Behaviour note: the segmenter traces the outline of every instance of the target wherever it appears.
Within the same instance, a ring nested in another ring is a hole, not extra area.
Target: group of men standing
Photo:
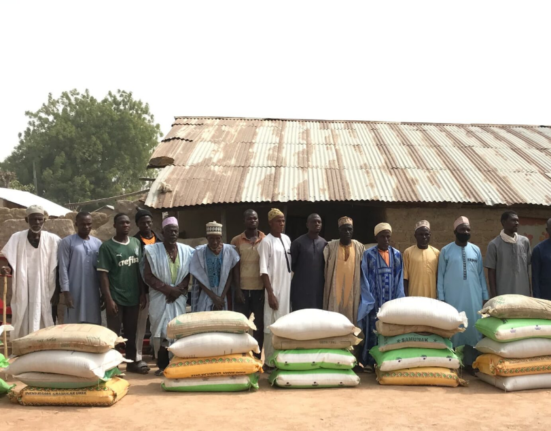
[[[341,313],[363,330],[365,341],[356,354],[366,370],[372,369],[374,361],[368,352],[378,342],[374,333],[378,310],[385,302],[408,295],[438,298],[467,313],[470,324],[466,331],[453,337],[454,346],[474,346],[480,337],[474,326],[484,302],[491,296],[512,293],[530,295],[529,266],[532,262],[532,286],[534,296],[551,300],[551,239],[540,243],[531,254],[529,240],[517,233],[519,222],[518,215],[511,210],[501,216],[503,230],[489,245],[484,263],[479,248],[470,242],[471,226],[467,217],[459,217],[453,225],[455,240],[440,251],[430,245],[431,234],[430,223],[425,220],[418,222],[414,229],[415,244],[401,253],[391,245],[392,227],[387,223],[379,223],[373,231],[377,245],[368,248],[354,239],[354,222],[349,216],[338,219],[339,239],[328,242],[320,236],[323,221],[318,214],[310,214],[306,224],[307,232],[292,242],[285,233],[285,216],[279,209],[272,209],[268,214],[270,231],[267,235],[260,231],[258,214],[252,209],[244,213],[245,230],[228,244],[222,242],[222,225],[214,221],[206,225],[207,244],[192,248],[178,242],[179,228],[177,218],[169,217],[162,221],[162,234],[152,231],[152,213],[140,209],[134,218],[140,232],[130,238],[131,221],[125,213],[114,216],[115,236],[104,243],[91,236],[92,216],[84,211],[77,215],[75,223],[77,233],[62,240],[55,235],[42,230],[45,216],[42,207],[32,206],[26,210],[29,229],[13,235],[2,251],[9,263],[1,272],[13,274],[13,337],[17,338],[53,324],[50,301],[56,289],[56,276],[67,307],[63,322],[102,324],[101,309],[105,305],[107,327],[126,338],[126,357],[134,361],[127,371],[144,374],[150,371],[141,356],[146,324],[150,321],[151,339],[160,374],[169,361],[166,327],[170,320],[185,312],[189,301],[192,311],[211,311],[231,308],[248,316],[254,313],[257,329],[253,336],[264,349],[265,358],[269,358],[273,351],[268,327],[279,318],[295,310],[315,308]],[[483,267],[488,269],[489,293]],[[551,219],[546,229],[551,235]]]

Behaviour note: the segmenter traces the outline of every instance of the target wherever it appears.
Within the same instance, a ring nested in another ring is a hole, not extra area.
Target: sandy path
[[[470,376],[469,388],[389,387],[379,386],[372,375],[361,375],[362,383],[358,388],[344,389],[293,390],[270,388],[266,374],[262,375],[259,392],[226,394],[187,394],[162,392],[159,378],[152,374],[145,376],[128,375],[131,387],[128,395],[112,408],[27,407],[11,404],[4,398],[0,400],[0,431],[15,430],[114,430],[118,431],[135,430],[214,430],[219,431],[250,430],[275,431],[338,430],[425,430],[429,429],[448,430],[543,430],[551,427],[551,416],[548,411],[551,391],[541,390],[513,393],[504,393]]]

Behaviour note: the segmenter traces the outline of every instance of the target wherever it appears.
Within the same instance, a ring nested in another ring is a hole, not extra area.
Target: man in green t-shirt
[[[144,309],[146,301],[143,281],[139,271],[139,264],[141,257],[141,246],[139,240],[128,236],[131,227],[129,217],[121,213],[114,217],[115,236],[101,245],[99,252],[97,266],[100,276],[101,289],[106,302],[107,324],[108,328],[120,335],[122,325],[124,336],[127,340],[126,345],[126,358],[136,361],[136,334],[140,307]],[[145,362],[141,361],[127,364],[127,371],[143,374],[149,373],[149,368]]]

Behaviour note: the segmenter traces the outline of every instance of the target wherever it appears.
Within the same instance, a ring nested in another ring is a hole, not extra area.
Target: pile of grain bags
[[[314,309],[306,309],[293,312],[282,317],[270,326],[273,344],[275,351],[271,358],[266,358],[269,364],[276,367],[275,371],[271,374],[269,380],[272,385],[288,388],[324,388],[351,387],[359,385],[360,379],[352,370],[356,364],[356,359],[350,350],[361,341],[357,336],[360,331],[346,317],[338,313]]]
[[[18,403],[25,405],[97,406],[110,406],[125,396],[129,386],[128,382],[118,377],[121,373],[118,367],[122,362],[127,362],[119,352],[114,349],[115,345],[124,341],[113,332],[102,326],[87,324],[69,324],[45,328],[13,341],[13,354],[17,356],[5,372],[27,385],[19,393],[11,392]]]
[[[8,385],[4,380],[0,379],[0,397],[1,397],[9,393],[9,391],[16,385]],[[3,369],[8,367],[9,363],[2,353],[1,355],[0,353],[0,372],[3,372]]]
[[[248,333],[256,330],[255,324],[240,313],[229,311],[211,311],[183,314],[172,320],[167,327],[167,338],[177,340],[167,349],[174,355],[164,373],[165,378],[161,386],[165,391],[184,392],[232,392],[258,389],[258,373],[262,371],[262,362],[254,357],[252,352],[260,353],[258,342]]]
[[[383,385],[436,386],[455,387],[467,384],[456,374],[461,364],[453,349],[450,339],[453,335],[464,330],[468,323],[464,312],[460,313],[450,305],[434,299],[422,297],[405,297],[386,302],[378,312],[376,327],[378,335],[378,345],[369,350],[376,362],[376,373],[378,382]]]
[[[547,389],[551,387],[551,301],[544,300],[518,295],[502,295],[489,300],[480,312],[485,317],[477,321],[476,327],[485,337],[477,344],[476,349],[483,354],[473,363],[473,368],[478,369],[477,377],[485,382],[505,391],[517,391],[531,389]]]

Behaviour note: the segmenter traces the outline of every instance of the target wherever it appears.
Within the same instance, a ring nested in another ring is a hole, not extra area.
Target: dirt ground
[[[504,393],[470,376],[463,376],[470,381],[470,386],[465,388],[395,387],[378,385],[373,375],[361,374],[361,384],[357,388],[297,390],[270,388],[266,374],[262,375],[259,391],[246,393],[206,394],[165,393],[160,388],[161,378],[151,374],[144,376],[126,375],[132,385],[127,396],[110,408],[42,407],[25,407],[12,404],[5,398],[0,399],[0,431],[51,430],[59,431],[70,430],[132,430],[202,430],[235,431],[248,430],[277,431],[336,430],[425,430],[430,429],[447,430],[548,430],[551,425],[549,410],[551,391],[540,390],[512,393]]]

